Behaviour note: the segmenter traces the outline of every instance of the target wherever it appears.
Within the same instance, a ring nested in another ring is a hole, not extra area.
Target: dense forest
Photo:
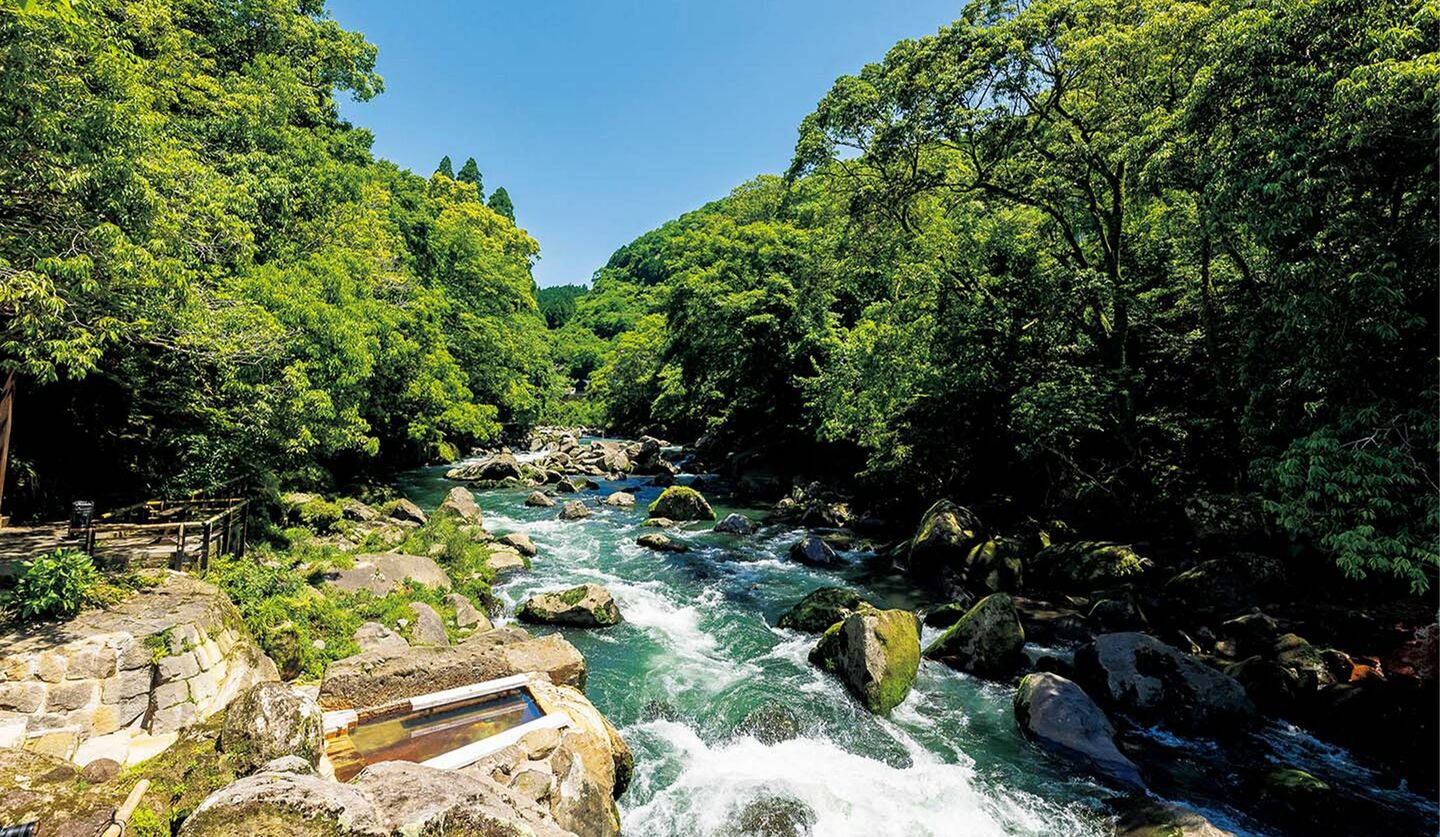
[[[235,480],[301,486],[343,482],[384,467],[452,459],[510,429],[564,422],[691,441],[735,470],[834,479],[878,511],[942,495],[1072,522],[1176,531],[1196,505],[1280,531],[1358,576],[1394,577],[1423,590],[1437,565],[1436,117],[1440,79],[1435,6],[1415,0],[981,0],[936,34],[896,45],[884,59],[838,81],[801,125],[792,165],[623,245],[584,288],[537,291],[530,271],[539,245],[517,226],[503,186],[487,197],[475,160],[422,177],[373,156],[370,134],[339,117],[335,95],[369,99],[382,91],[374,46],[330,20],[320,2],[89,1],[11,4],[0,20],[0,370],[17,372],[22,396],[7,505],[53,509],[76,491],[132,496],[213,488]]]
[[[877,504],[948,495],[1101,525],[1174,532],[1197,507],[1282,532],[1334,558],[1350,575],[1394,575],[1424,590],[1440,557],[1436,456],[1436,118],[1440,81],[1435,8],[1419,2],[1045,0],[971,3],[960,20],[932,36],[897,44],[883,60],[837,82],[802,124],[793,164],[784,177],[763,177],[618,249],[558,333],[560,358],[571,375],[586,380],[599,423],[694,438],[745,462],[787,460],[793,470],[844,472]]]

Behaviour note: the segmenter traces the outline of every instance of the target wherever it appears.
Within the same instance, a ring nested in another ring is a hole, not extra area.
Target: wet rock
[[[640,717],[642,721],[663,720],[673,722],[679,721],[681,716],[677,709],[667,701],[657,699],[648,701],[641,710]]]
[[[529,569],[526,559],[515,549],[507,547],[494,547],[489,552],[487,559],[487,565],[497,577],[517,572],[522,572]]]
[[[591,512],[584,502],[578,501],[572,501],[564,504],[558,518],[564,520],[577,520],[587,518],[591,516]]]
[[[662,517],[651,517],[642,522],[640,526],[652,528],[671,528],[677,525],[676,521]]]
[[[529,557],[535,557],[538,553],[538,549],[531,539],[527,534],[519,532],[515,532],[504,535],[500,540],[501,543],[512,547],[522,555]]]
[[[1332,684],[1334,680],[1322,652],[1303,638],[1293,633],[1287,633],[1277,638],[1270,651],[1271,657],[1281,666],[1294,673],[1301,688],[1307,692]]]
[[[527,672],[545,673],[553,682],[584,688],[587,672],[584,656],[558,633],[536,638],[520,628],[507,627],[479,633],[450,647],[424,646],[399,649],[375,648],[329,664],[320,688],[319,702],[324,710],[375,706],[413,696]]]
[[[1024,664],[1024,633],[1009,594],[996,593],[981,600],[925,650],[925,657],[938,660],[954,668],[986,677],[1008,676]]]
[[[1257,655],[1227,666],[1224,672],[1240,683],[1258,710],[1266,714],[1290,718],[1294,718],[1302,691],[1299,679],[1293,672],[1274,661]]]
[[[520,480],[523,476],[523,470],[514,456],[508,452],[502,452],[449,470],[446,474],[448,479],[493,483],[508,479]]]
[[[1198,813],[1174,804],[1145,797],[1136,797],[1116,806],[1121,809],[1114,833],[1115,837],[1235,837],[1232,833],[1215,826]]]
[[[524,501],[524,505],[528,507],[545,508],[552,507],[556,505],[555,501],[543,492],[537,490],[531,492]]]
[[[297,756],[313,767],[318,763],[324,747],[322,713],[316,702],[279,683],[263,683],[252,687],[238,695],[225,711],[219,742],[220,749],[229,755],[242,773],[253,770],[274,759],[286,756]]]
[[[749,535],[754,533],[754,525],[746,516],[736,513],[730,513],[713,527],[713,532],[740,535]]]
[[[419,525],[423,525],[428,522],[428,515],[417,505],[408,499],[402,498],[391,503],[388,515],[392,519]]]
[[[962,567],[970,550],[981,538],[983,527],[973,512],[948,500],[940,500],[931,506],[924,514],[910,543],[907,558],[909,570],[927,579],[938,580],[946,567]]]
[[[622,616],[609,591],[603,586],[596,584],[586,584],[565,590],[540,593],[523,602],[516,610],[516,617],[523,621],[545,624],[567,625],[581,627],[604,627],[617,624],[622,621]]]
[[[1056,674],[1036,673],[1023,677],[1014,695],[1014,712],[1022,734],[1065,759],[1073,761],[1125,785],[1144,786],[1135,765],[1119,751],[1114,742],[1115,729],[1105,714],[1078,685]]]
[[[1244,611],[1262,602],[1286,586],[1286,566],[1278,559],[1254,553],[1236,553],[1222,558],[1205,560],[1169,579],[1163,587],[1162,595],[1166,600],[1181,604],[1188,610],[1224,616]]]
[[[763,744],[770,745],[797,738],[801,731],[798,719],[794,712],[778,701],[767,701],[746,714],[736,728],[736,735],[752,737]]]
[[[619,508],[634,508],[636,501],[634,495],[627,492],[618,491],[609,495],[605,501],[606,505]]]
[[[780,617],[777,623],[777,627],[815,633],[821,633],[859,608],[863,601],[857,592],[839,587],[822,587],[811,592]]]
[[[407,578],[424,585],[446,590],[452,587],[450,578],[434,559],[427,556],[416,556],[399,553],[379,553],[356,555],[352,568],[347,569],[333,568],[322,575],[324,586],[346,592],[367,591],[377,596],[383,596],[400,588]]]
[[[947,628],[959,621],[969,610],[973,605],[973,600],[966,602],[959,601],[946,603],[933,608],[926,612],[923,618],[923,624],[930,627]]]
[[[669,518],[676,521],[699,520],[713,520],[715,516],[714,511],[704,496],[692,488],[676,485],[665,489],[661,494],[648,508],[649,516],[653,518]]]
[[[738,807],[733,817],[733,833],[738,837],[810,837],[817,820],[816,814],[808,805],[792,797],[773,794],[765,794]]]
[[[1076,680],[1096,699],[1144,722],[1158,722],[1179,730],[1217,735],[1234,729],[1253,720],[1256,709],[1242,686],[1233,678],[1145,634],[1129,632],[1104,634],[1077,651],[1075,663]]]
[[[454,519],[462,523],[474,525],[483,525],[483,515],[472,493],[464,487],[457,486],[450,489],[445,499],[436,511],[437,517]]]
[[[1141,556],[1129,545],[1110,542],[1088,541],[1078,541],[1052,545],[1039,551],[1026,565],[1026,576],[1032,587],[1068,591],[1092,591],[1138,580],[1153,564],[1149,560]]]
[[[688,552],[688,547],[683,544],[671,541],[666,535],[657,532],[644,534],[635,539],[638,545],[657,551],[668,552]]]
[[[842,563],[833,549],[820,537],[810,533],[791,547],[788,553],[790,560],[813,566],[834,566]]]
[[[1088,619],[1102,630],[1110,632],[1141,629],[1147,626],[1147,621],[1142,611],[1133,601],[1127,598],[1113,599],[1106,598],[1097,601],[1092,605]]]
[[[884,715],[905,698],[918,671],[919,655],[919,624],[913,613],[901,610],[880,610],[867,606],[863,606],[840,622],[828,628],[810,655],[811,662],[837,676],[868,710]]]
[[[1267,820],[1282,825],[1296,833],[1343,834],[1361,833],[1350,829],[1362,823],[1343,823],[1336,818],[1344,818],[1344,813],[1333,790],[1327,783],[1302,770],[1290,767],[1272,769],[1259,780],[1255,798],[1257,807]],[[1323,817],[1316,817],[1323,811]]]

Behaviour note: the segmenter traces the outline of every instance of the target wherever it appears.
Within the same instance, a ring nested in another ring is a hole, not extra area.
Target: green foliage
[[[29,620],[71,616],[88,606],[105,603],[102,593],[103,581],[90,556],[82,552],[61,549],[50,555],[41,556],[25,564],[14,588],[7,597],[7,608],[13,608],[21,620]]]
[[[559,285],[540,288],[537,293],[537,304],[550,329],[559,329],[566,325],[574,316],[576,311],[576,301],[584,296],[590,290],[584,285]]]
[[[444,176],[449,179],[454,180],[456,176],[451,159],[448,155],[444,155],[438,165],[435,174],[439,174]]]
[[[483,180],[474,157],[468,157],[455,177],[458,182],[467,183],[474,186],[477,195],[484,195]]]
[[[507,190],[503,187],[499,187],[489,196],[488,205],[492,210],[506,218],[513,223],[515,220],[514,207]]]

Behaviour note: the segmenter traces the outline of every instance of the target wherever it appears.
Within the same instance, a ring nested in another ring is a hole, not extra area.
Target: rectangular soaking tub
[[[440,691],[375,707],[327,712],[324,716],[326,751],[338,781],[347,781],[368,765],[382,761],[403,760],[440,768],[461,769],[515,742],[536,729],[568,727],[570,720],[563,712],[548,712],[529,689],[530,675],[522,674]]]

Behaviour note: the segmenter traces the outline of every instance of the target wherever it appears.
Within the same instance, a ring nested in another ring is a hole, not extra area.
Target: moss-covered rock
[[[1032,586],[1067,591],[1091,591],[1137,580],[1153,565],[1150,560],[1139,555],[1131,546],[1112,542],[1090,541],[1078,541],[1067,543],[1055,544],[1039,551],[1026,567],[1026,576]]]
[[[961,582],[966,589],[980,595],[996,592],[1017,592],[1022,588],[1023,574],[1024,547],[1018,541],[998,538],[991,538],[974,544],[966,551],[961,568]]]
[[[258,768],[274,759],[286,756],[298,756],[313,767],[318,763],[324,747],[322,713],[315,701],[297,694],[281,683],[260,683],[242,692],[226,708],[220,738],[221,749],[235,759],[236,769],[248,772]]]
[[[918,670],[919,656],[919,623],[912,612],[901,610],[879,610],[866,604],[828,629],[810,655],[811,662],[837,676],[867,709],[878,714],[887,713],[902,701],[908,693]]]
[[[1314,829],[1313,833],[1358,833],[1341,828],[1335,820],[1338,810],[1336,795],[1329,785],[1306,771],[1290,767],[1281,767],[1268,772],[1260,779],[1256,788],[1256,804],[1268,820],[1295,830],[1300,833]],[[1329,821],[1318,826],[1316,818],[1321,815]]]
[[[1013,673],[1023,662],[1024,632],[1015,610],[1013,599],[1006,593],[995,593],[981,600],[925,650],[925,657],[938,660],[954,668],[983,676],[1001,676]]]
[[[962,566],[969,551],[981,538],[982,527],[978,518],[970,511],[948,500],[939,500],[925,512],[909,545],[908,564],[911,571],[926,578],[938,579],[945,568]]]
[[[814,633],[823,632],[832,625],[842,620],[864,603],[859,594],[849,589],[837,587],[822,587],[811,592],[780,617],[777,623],[778,627]]]
[[[595,584],[586,584],[565,590],[540,593],[523,602],[516,610],[516,615],[520,620],[533,623],[567,625],[582,627],[603,627],[617,624],[622,621],[622,616],[610,593],[605,587]]]
[[[704,496],[694,489],[683,486],[672,486],[665,489],[661,494],[649,507],[649,516],[653,518],[667,518],[678,521],[693,520],[713,520],[715,516],[714,511]]]

